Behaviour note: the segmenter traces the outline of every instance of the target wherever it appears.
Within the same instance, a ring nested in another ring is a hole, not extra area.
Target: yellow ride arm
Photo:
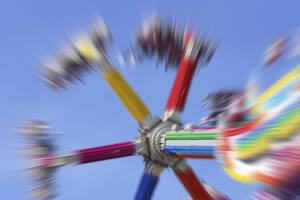
[[[74,44],[84,57],[92,63],[99,67],[101,71],[103,76],[117,95],[122,102],[133,117],[136,120],[140,122],[144,122],[146,117],[151,115],[149,110],[143,102],[123,77],[118,70],[114,67],[108,62],[103,54],[97,50],[91,42],[87,39],[85,40],[79,40]]]
[[[112,67],[102,71],[103,76],[115,92],[119,98],[133,117],[135,120],[143,122],[146,116],[150,115],[150,111],[149,110],[143,102],[135,92],[130,86],[117,69],[113,67]]]

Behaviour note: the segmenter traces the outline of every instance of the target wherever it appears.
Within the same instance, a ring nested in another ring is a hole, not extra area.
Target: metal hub
[[[141,153],[144,157],[146,161],[151,159],[151,162],[155,162],[162,165],[167,166],[175,166],[175,164],[181,159],[179,159],[172,155],[163,151],[164,139],[163,139],[165,134],[173,130],[177,130],[181,128],[181,125],[172,121],[172,122],[167,120],[162,122],[158,124],[148,132],[147,131],[147,135],[143,137],[144,145],[144,149]]]

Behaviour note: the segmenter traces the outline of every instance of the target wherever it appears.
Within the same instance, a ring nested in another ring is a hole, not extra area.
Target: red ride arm
[[[185,188],[189,193],[193,200],[212,200],[212,199],[206,190],[197,177],[191,168],[187,165],[183,168],[185,169],[181,169],[175,168],[174,171],[177,177]]]
[[[185,103],[190,86],[194,73],[196,68],[197,62],[192,62],[185,58],[183,58],[180,64],[172,89],[165,108],[166,111],[174,110],[183,111]]]
[[[165,108],[165,112],[168,113],[173,111],[182,112],[184,108],[186,100],[189,90],[193,76],[195,72],[198,61],[200,56],[200,52],[192,52],[196,50],[192,48],[195,46],[196,40],[194,36],[190,34],[187,34],[186,38],[187,42],[186,52],[185,52],[184,56],[181,60],[176,77],[174,82]]]

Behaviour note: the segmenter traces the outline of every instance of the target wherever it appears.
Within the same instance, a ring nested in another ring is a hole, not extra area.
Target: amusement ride
[[[66,154],[56,154],[55,135],[50,133],[50,128],[47,122],[38,120],[27,122],[20,125],[20,131],[30,139],[30,144],[26,149],[27,154],[31,159],[32,165],[28,170],[33,176],[34,181],[37,185],[31,191],[35,199],[52,199],[56,197],[56,190],[55,179],[60,167],[73,163],[82,164],[135,155],[141,156],[145,166],[134,199],[139,200],[146,200],[151,199],[162,171],[167,168],[171,168],[193,200],[224,200],[229,198],[198,178],[187,162],[187,158],[208,159],[216,159],[231,178],[241,182],[259,181],[265,185],[262,190],[253,195],[253,199],[292,199],[299,194],[300,173],[299,162],[299,136],[298,132],[300,119],[298,115],[300,111],[299,99],[300,67],[294,67],[271,86],[263,91],[258,89],[259,72],[281,59],[290,52],[296,49],[295,34],[288,34],[275,40],[265,52],[263,65],[254,70],[246,89],[239,91],[228,89],[212,92],[203,99],[205,107],[213,111],[206,117],[202,118],[199,125],[183,124],[181,118],[192,80],[197,69],[209,63],[213,56],[218,46],[217,42],[210,37],[198,33],[190,27],[182,27],[167,18],[160,18],[156,15],[150,20],[144,23],[139,27],[135,40],[127,53],[122,55],[122,60],[133,60],[136,64],[147,58],[155,58],[158,64],[163,62],[166,68],[171,67],[178,70],[169,96],[162,117],[153,116],[147,107],[110,60],[109,47],[112,42],[112,36],[105,22],[101,19],[85,34],[74,40],[70,46],[49,62],[44,65],[42,76],[44,81],[55,90],[64,89],[78,80],[82,82],[82,76],[85,72],[98,70],[119,98],[133,118],[138,122],[139,130],[135,140],[108,145],[77,150]],[[298,57],[295,53],[293,58]]]

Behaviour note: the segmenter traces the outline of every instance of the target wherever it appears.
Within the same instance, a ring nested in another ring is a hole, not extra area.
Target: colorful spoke
[[[105,79],[109,84],[130,113],[135,120],[142,122],[144,122],[147,116],[151,116],[149,109],[146,106],[143,102],[135,92],[116,68],[112,67],[109,68],[101,71]]]
[[[183,166],[179,166],[175,168],[174,169],[175,174],[185,188],[189,193],[193,200],[212,200],[211,196],[209,194],[199,180],[191,168],[185,163],[181,165]]]
[[[154,192],[156,185],[157,184],[159,179],[159,175],[163,167],[157,165],[153,165],[155,166],[148,168],[144,171],[140,180],[138,188],[134,199],[137,200],[150,200]]]
[[[168,118],[172,116],[172,114],[175,119],[178,117],[175,115],[180,115],[184,108],[186,100],[192,80],[193,76],[195,72],[199,57],[198,55],[194,60],[192,59],[188,56],[184,56],[181,61],[179,67],[175,80],[173,84],[172,89],[167,102],[165,109],[165,118]],[[189,45],[193,46],[189,48],[193,48],[194,42],[196,41],[189,37],[188,41],[188,45]]]
[[[118,70],[109,63],[103,54],[98,51],[92,43],[88,41],[83,41],[76,45],[80,52],[93,64],[97,66],[100,70],[103,76],[108,83],[117,95],[134,119],[140,122],[144,122],[146,117],[151,115],[149,110],[140,98],[130,86]]]
[[[30,170],[40,169],[43,170],[49,168],[56,168],[65,165],[73,163],[83,164],[86,163],[99,161],[117,158],[129,156],[136,154],[136,142],[125,142],[109,145],[91,148],[78,150],[73,153],[60,155],[53,155],[49,154],[40,156],[32,159],[35,164]],[[33,148],[32,151],[36,151]]]
[[[179,155],[175,154],[174,156],[177,158],[182,159],[190,158],[191,159],[215,159],[214,155],[189,155],[191,154],[187,155]]]
[[[134,155],[136,152],[136,147],[135,142],[122,142],[124,143],[119,143],[105,146],[97,147],[86,149],[84,149],[76,151],[76,154],[79,160],[79,163],[85,163],[110,159],[128,156]]]
[[[170,153],[174,154],[178,156],[189,158],[209,158],[214,157],[214,153],[216,145],[216,137],[217,133],[216,130],[211,129],[213,130],[200,130],[172,132],[167,133],[164,137],[165,141],[164,147],[164,151]]]

